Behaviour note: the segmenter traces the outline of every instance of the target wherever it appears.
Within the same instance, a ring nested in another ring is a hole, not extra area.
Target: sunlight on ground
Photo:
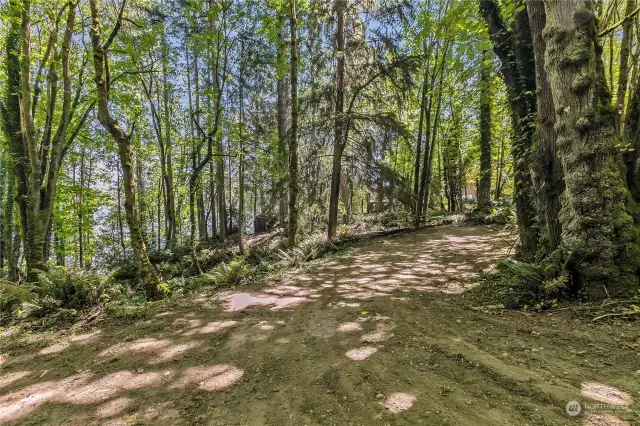
[[[139,352],[151,352],[156,351],[170,345],[171,341],[166,339],[158,340],[154,338],[144,338],[132,342],[120,343],[114,345],[100,352],[99,356],[113,356],[122,355],[130,352],[134,353]]]
[[[82,405],[109,401],[98,408],[96,415],[100,417],[109,417],[111,412],[115,413],[124,410],[130,401],[126,398],[117,398],[121,392],[157,386],[170,383],[175,374],[170,370],[163,373],[158,371],[139,373],[128,371],[118,371],[92,381],[93,373],[85,372],[56,381],[50,381],[34,384],[11,392],[0,397],[0,422],[15,420],[25,416],[47,402]],[[191,367],[183,371],[180,376],[170,387],[184,387],[195,383],[203,391],[216,391],[230,386],[236,383],[244,374],[243,370],[231,365],[219,364],[220,365]]]
[[[251,306],[272,306],[272,310],[276,310],[294,306],[309,299],[305,297],[288,297],[270,296],[263,293],[257,293],[253,294],[247,293],[235,293],[221,298],[224,303],[226,311],[239,311]]]
[[[173,360],[179,357],[189,350],[199,347],[202,344],[199,342],[186,342],[188,343],[173,345],[163,350],[155,357],[150,360],[148,364],[158,364],[168,362]]]
[[[213,391],[223,389],[232,385],[238,381],[243,376],[244,371],[233,366],[224,364],[210,366],[201,366],[188,368],[183,373],[181,379],[171,386],[172,388],[183,387],[189,384],[197,383],[198,387],[206,391]]]
[[[31,373],[30,371],[20,371],[16,372],[8,373],[2,376],[0,376],[0,388],[2,388],[11,384],[16,381],[21,379],[25,377]]]
[[[59,342],[43,349],[38,352],[41,355],[48,355],[58,353],[64,350],[70,346],[70,343],[66,342]]]
[[[355,322],[346,322],[348,323],[343,323],[339,325],[337,330],[340,332],[350,332],[361,331],[362,327],[359,323]]]
[[[583,426],[631,426],[631,423],[622,420],[615,416],[611,414],[606,413],[604,414],[585,414],[583,420]]]
[[[493,263],[509,254],[510,247],[503,244],[510,241],[510,233],[498,232],[485,236],[477,235],[474,228],[461,228],[451,227],[404,235],[402,240],[392,239],[375,243],[363,253],[348,254],[337,259],[333,258],[319,264],[313,274],[295,272],[284,277],[278,286],[266,288],[257,293],[232,293],[218,297],[226,311],[239,311],[251,307],[266,306],[276,310],[292,307],[300,303],[321,298],[324,291],[333,289],[343,300],[337,303],[338,307],[359,307],[357,300],[367,300],[377,297],[389,296],[394,292],[438,292],[448,294],[458,294],[465,291],[465,284],[479,277],[481,271],[491,268]],[[402,250],[398,250],[399,241],[403,241]]]
[[[393,413],[398,413],[410,409],[413,405],[416,399],[417,399],[415,395],[404,393],[394,393],[388,397],[384,403],[381,403],[385,409]]]
[[[93,332],[92,332],[73,336],[70,340],[73,342],[87,342],[88,340],[92,340],[98,336],[101,332],[102,331],[98,330]]]
[[[130,398],[122,397],[120,398],[112,399],[102,404],[96,409],[95,416],[99,418],[107,418],[121,413],[131,405],[132,401]]]
[[[376,324],[376,331],[371,333],[366,334],[361,337],[361,340],[366,343],[376,343],[384,341],[388,339],[394,335],[389,332],[393,329],[393,326],[388,324]]]
[[[353,349],[346,352],[345,354],[349,359],[358,361],[359,360],[364,360],[368,358],[372,355],[377,352],[377,349],[372,347],[360,347],[362,348]]]
[[[585,382],[581,384],[581,393],[583,396],[591,398],[606,404],[626,406],[631,405],[633,401],[631,395],[616,388],[595,382]]]
[[[231,327],[237,324],[237,321],[229,320],[225,321],[218,321],[210,322],[205,325],[201,327],[192,329],[187,331],[182,334],[185,336],[190,336],[196,334],[209,334],[218,332]]]

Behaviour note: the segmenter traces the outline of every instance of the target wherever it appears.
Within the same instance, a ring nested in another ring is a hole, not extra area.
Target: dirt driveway
[[[93,330],[78,330],[55,340],[43,335],[41,342],[0,355],[0,424],[143,425],[492,425],[611,425],[640,424],[636,401],[640,396],[640,333],[637,323],[592,323],[567,311],[540,314],[520,311],[486,311],[474,309],[463,290],[484,270],[509,253],[514,237],[485,227],[449,226],[376,240],[289,274],[264,289],[239,288],[232,292],[198,295],[154,304],[146,318],[125,324],[106,320]]]

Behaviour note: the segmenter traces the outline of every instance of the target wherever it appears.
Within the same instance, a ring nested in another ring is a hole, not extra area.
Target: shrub
[[[0,282],[0,315],[3,320],[47,317],[50,321],[61,320],[68,320],[77,315],[78,310],[95,306],[110,299],[118,290],[118,286],[99,275],[91,272],[81,271],[71,271],[63,267],[52,267],[49,271],[40,273],[38,285],[18,285],[8,282]]]
[[[79,309],[96,305],[100,302],[101,297],[108,292],[108,286],[104,277],[91,272],[81,271],[71,271],[63,267],[58,266],[52,268],[47,272],[39,273],[39,284],[33,288],[42,300],[48,297],[59,302],[61,307],[68,309]]]
[[[544,286],[545,279],[543,270],[540,266],[518,261],[514,259],[506,259],[498,264],[495,269],[486,275],[478,286],[472,290],[472,294],[484,304],[491,305],[503,305],[507,308],[518,308],[528,305],[535,305],[547,295]]]
[[[224,262],[218,265],[211,271],[210,276],[213,282],[217,285],[222,286],[236,284],[240,282],[248,276],[252,271],[252,267],[241,258],[237,259],[234,259],[228,262]]]
[[[358,241],[360,238],[352,233],[346,227],[346,232],[339,235],[335,238],[328,240],[324,234],[316,233],[309,237],[301,243],[299,248],[294,252],[296,260],[303,261],[308,261],[317,259],[328,254],[341,251]]]
[[[264,247],[258,247],[254,246],[249,248],[246,252],[244,258],[246,263],[252,266],[257,267],[270,263],[277,261],[278,259],[274,252]]]
[[[390,211],[381,213],[379,219],[380,224],[386,229],[411,227],[413,223],[413,218],[411,212],[404,210],[397,210],[395,211]]]
[[[211,274],[205,273],[199,276],[187,277],[179,277],[171,279],[167,283],[169,293],[173,296],[181,296],[187,294],[196,292],[200,290],[204,287],[215,286],[216,284],[215,278]]]
[[[197,253],[196,256],[201,268],[204,270],[208,270],[215,267],[220,264],[231,261],[235,255],[231,250],[222,248],[214,248],[212,249],[204,249]]]
[[[22,311],[26,309],[30,310],[30,306],[34,306],[37,301],[37,295],[32,290],[32,286],[26,285],[21,286],[7,281],[0,281],[0,323],[5,323],[12,317],[22,317],[23,315]]]

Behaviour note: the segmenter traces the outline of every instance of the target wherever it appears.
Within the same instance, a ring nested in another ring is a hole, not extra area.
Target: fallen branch
[[[595,321],[605,318],[610,317],[616,317],[634,315],[640,314],[640,311],[631,310],[620,313],[610,313],[598,316],[593,319],[592,322]]]

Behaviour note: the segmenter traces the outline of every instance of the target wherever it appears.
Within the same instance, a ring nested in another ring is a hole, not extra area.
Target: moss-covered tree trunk
[[[634,19],[626,19],[623,24],[623,35],[620,44],[620,49],[618,77],[616,97],[616,107],[620,116],[619,127],[620,134],[624,136],[625,112],[625,104],[627,89],[629,78],[629,62],[633,38],[633,32],[635,21]],[[627,0],[625,12],[625,16],[631,16],[636,7],[636,0]]]
[[[280,226],[284,226],[287,216],[287,211],[288,201],[286,188],[287,174],[287,99],[288,97],[286,79],[286,27],[285,29],[286,19],[285,14],[277,10],[278,30],[276,48],[277,99],[277,121],[278,143],[278,163],[279,209],[279,218]]]
[[[109,99],[109,91],[105,76],[105,68],[107,64],[106,49],[101,40],[101,34],[98,5],[98,0],[89,0],[92,19],[90,32],[93,51],[93,59],[98,110],[98,118],[103,127],[107,130],[117,144],[119,156],[123,174],[123,185],[125,197],[124,205],[126,218],[130,233],[131,244],[139,276],[148,298],[153,299],[161,298],[162,292],[160,287],[161,283],[148,257],[146,245],[138,221],[134,179],[131,137],[125,133],[120,124],[110,116],[108,105]],[[120,25],[120,21],[116,25]]]
[[[586,292],[589,298],[596,299],[611,295],[628,295],[638,287],[637,271],[640,261],[637,248],[638,234],[626,205],[629,195],[620,167],[618,148],[621,143],[616,126],[617,114],[606,85],[597,32],[597,24],[590,0],[550,0],[545,2],[546,24],[543,34],[546,45],[545,63],[556,112],[557,147],[563,169],[566,187],[561,199],[560,221],[562,225],[562,239],[561,248],[565,265],[571,273],[574,285]]]
[[[167,239],[166,244],[168,249],[173,249],[177,242],[177,235],[178,231],[177,227],[176,208],[173,172],[173,149],[171,136],[170,101],[170,90],[168,80],[168,63],[169,49],[164,21],[162,21],[162,31],[161,35],[162,49],[162,70],[163,118],[164,134],[163,159],[163,180],[165,187],[166,198],[165,207],[165,211],[167,231]]]
[[[638,172],[638,161],[640,150],[640,87],[637,81],[630,96],[627,112],[625,119],[624,134],[625,139],[630,148],[625,152],[623,157],[626,167],[625,177],[627,186],[635,202],[640,202],[640,175]]]
[[[486,52],[483,52],[480,68],[480,115],[479,119],[480,123],[480,173],[478,187],[477,207],[481,212],[490,209],[491,197],[490,198],[491,180],[491,87],[490,60]]]
[[[517,5],[510,29],[506,26],[499,7],[494,0],[479,0],[480,11],[487,25],[494,51],[501,61],[501,73],[506,86],[512,114],[512,120],[515,137],[512,146],[512,154],[514,161],[514,197],[519,233],[519,256],[530,259],[537,251],[539,236],[536,220],[536,214],[530,169],[530,158],[535,126],[536,97],[534,57],[527,11]]]
[[[31,68],[34,58],[31,53],[31,13],[32,5],[30,0],[11,0],[8,5],[9,22],[6,43],[6,66],[7,80],[5,101],[2,107],[2,119],[7,137],[11,159],[14,167],[24,249],[24,257],[27,269],[27,280],[33,282],[38,281],[38,273],[46,270],[45,245],[57,189],[58,175],[66,147],[69,143],[67,132],[72,115],[72,110],[71,77],[71,47],[78,4],[71,2],[66,3],[66,26],[62,43],[58,44],[59,21],[64,14],[59,14],[46,44],[47,55],[39,60],[48,65],[47,89],[50,99],[46,106],[37,105],[39,90],[31,90],[35,79],[39,85],[39,77],[32,79]],[[58,71],[62,71],[62,104],[57,114]],[[36,132],[36,111],[44,111],[45,118],[42,132]],[[57,119],[57,129],[53,125]]]
[[[298,224],[297,195],[299,190],[298,177],[298,75],[298,55],[297,32],[297,23],[296,0],[290,0],[290,22],[291,44],[291,65],[290,69],[291,79],[291,132],[289,146],[289,212],[288,235],[288,243],[289,247],[294,247],[296,242],[296,236]]]
[[[561,227],[558,215],[560,210],[560,195],[563,190],[562,173],[556,151],[555,110],[550,86],[545,68],[545,55],[546,45],[541,33],[546,23],[544,4],[536,0],[527,0],[527,8],[532,36],[532,43],[534,51],[536,76],[538,128],[534,139],[531,159],[532,177],[538,204],[538,220],[540,229],[541,247],[544,251],[543,255],[549,255],[559,246],[561,238]]]

